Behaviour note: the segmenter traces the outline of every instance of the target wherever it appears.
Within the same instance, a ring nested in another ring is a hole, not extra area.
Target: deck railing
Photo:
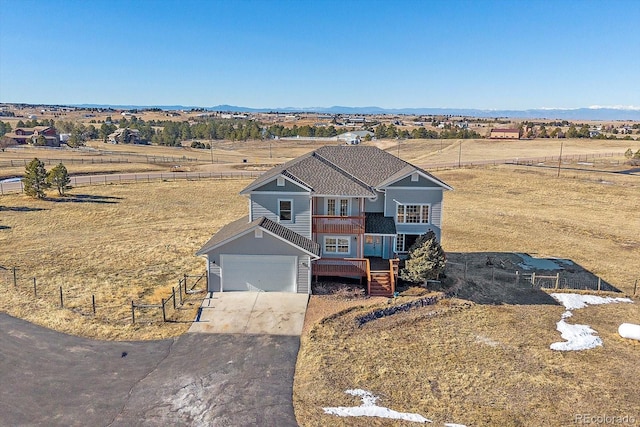
[[[355,277],[366,277],[369,281],[370,271],[370,267],[369,260],[365,258],[324,258],[313,262],[312,273],[315,276],[332,276]]]
[[[344,217],[338,216],[329,216],[313,215],[313,233],[342,234],[363,234],[365,230],[365,216],[348,216]]]

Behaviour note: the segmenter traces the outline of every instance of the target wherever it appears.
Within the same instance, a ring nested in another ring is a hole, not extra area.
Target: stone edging
[[[355,320],[358,327],[359,327],[371,321],[403,312],[407,312],[413,309],[433,305],[437,303],[442,298],[447,296],[432,296],[423,298],[402,304],[381,309],[375,310],[365,315],[356,318]]]

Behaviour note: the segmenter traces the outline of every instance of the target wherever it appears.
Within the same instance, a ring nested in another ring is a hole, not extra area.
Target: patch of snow
[[[19,182],[23,179],[21,178],[7,178],[9,179],[0,180],[0,183],[8,183]]]
[[[617,298],[609,297],[603,297],[592,295],[587,295],[567,293],[551,293],[550,295],[559,302],[568,310],[572,310],[584,308],[588,305],[594,305],[624,302],[633,302],[631,299],[618,297]]]
[[[567,310],[562,315],[561,319],[557,324],[557,329],[565,341],[553,343],[549,346],[552,350],[563,351],[574,351],[591,349],[603,345],[602,339],[597,336],[597,332],[587,325],[572,325],[565,322],[566,319],[572,316],[571,310],[580,309],[590,305],[594,305],[625,302],[633,302],[630,298],[623,298],[603,297],[592,295],[586,295],[566,293],[552,293],[551,296],[559,302],[562,303]]]
[[[385,407],[377,406],[376,402],[379,398],[366,390],[358,389],[351,389],[344,392],[356,396],[360,396],[362,401],[362,405],[355,407],[323,407],[324,413],[344,417],[358,417],[362,416],[386,418],[391,419],[397,419],[421,423],[431,423],[432,421],[427,419],[419,414],[398,412]]]
[[[553,343],[549,346],[552,350],[563,351],[574,351],[591,349],[603,344],[602,339],[595,335],[598,332],[594,330],[587,325],[581,325],[577,324],[573,325],[566,323],[563,318],[557,324],[557,328],[565,342],[559,342]]]
[[[444,426],[447,427],[467,427],[466,425],[453,423],[445,423]]]
[[[556,259],[534,258],[527,254],[521,253],[516,254],[522,259],[522,263],[518,263],[518,266],[525,270],[529,270],[533,269],[540,270],[563,270],[564,268],[554,261],[559,261]]]

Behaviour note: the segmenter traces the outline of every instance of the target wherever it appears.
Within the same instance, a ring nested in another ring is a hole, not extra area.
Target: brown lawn
[[[446,422],[478,426],[513,425],[573,425],[577,413],[640,417],[636,386],[640,381],[637,359],[640,343],[619,338],[616,327],[623,322],[640,323],[640,304],[597,305],[576,311],[568,323],[589,324],[605,342],[603,348],[567,353],[549,350],[549,344],[562,340],[556,326],[564,309],[522,281],[517,289],[509,282],[491,284],[468,273],[476,288],[461,287],[461,298],[442,301],[436,305],[381,319],[357,328],[354,318],[372,310],[362,300],[348,303],[357,309],[321,322],[317,313],[327,316],[345,307],[313,295],[306,327],[309,332],[302,337],[294,387],[294,407],[301,426],[346,425],[411,425],[406,423],[372,418],[341,418],[323,414],[323,406],[359,406],[360,399],[344,394],[345,389],[362,388],[380,397],[379,404],[402,412],[416,412],[441,425]],[[552,170],[506,166],[491,168],[442,171],[437,175],[456,189],[445,196],[444,249],[453,252],[527,252],[534,255],[563,257],[570,259],[629,294],[640,275],[640,220],[640,178],[621,174],[563,171],[558,179]],[[401,297],[398,302],[413,298]]]

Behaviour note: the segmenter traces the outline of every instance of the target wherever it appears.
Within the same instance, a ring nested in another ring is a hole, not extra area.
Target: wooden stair
[[[389,297],[393,296],[394,291],[393,280],[390,271],[370,271],[369,294],[371,296],[382,296]]]

